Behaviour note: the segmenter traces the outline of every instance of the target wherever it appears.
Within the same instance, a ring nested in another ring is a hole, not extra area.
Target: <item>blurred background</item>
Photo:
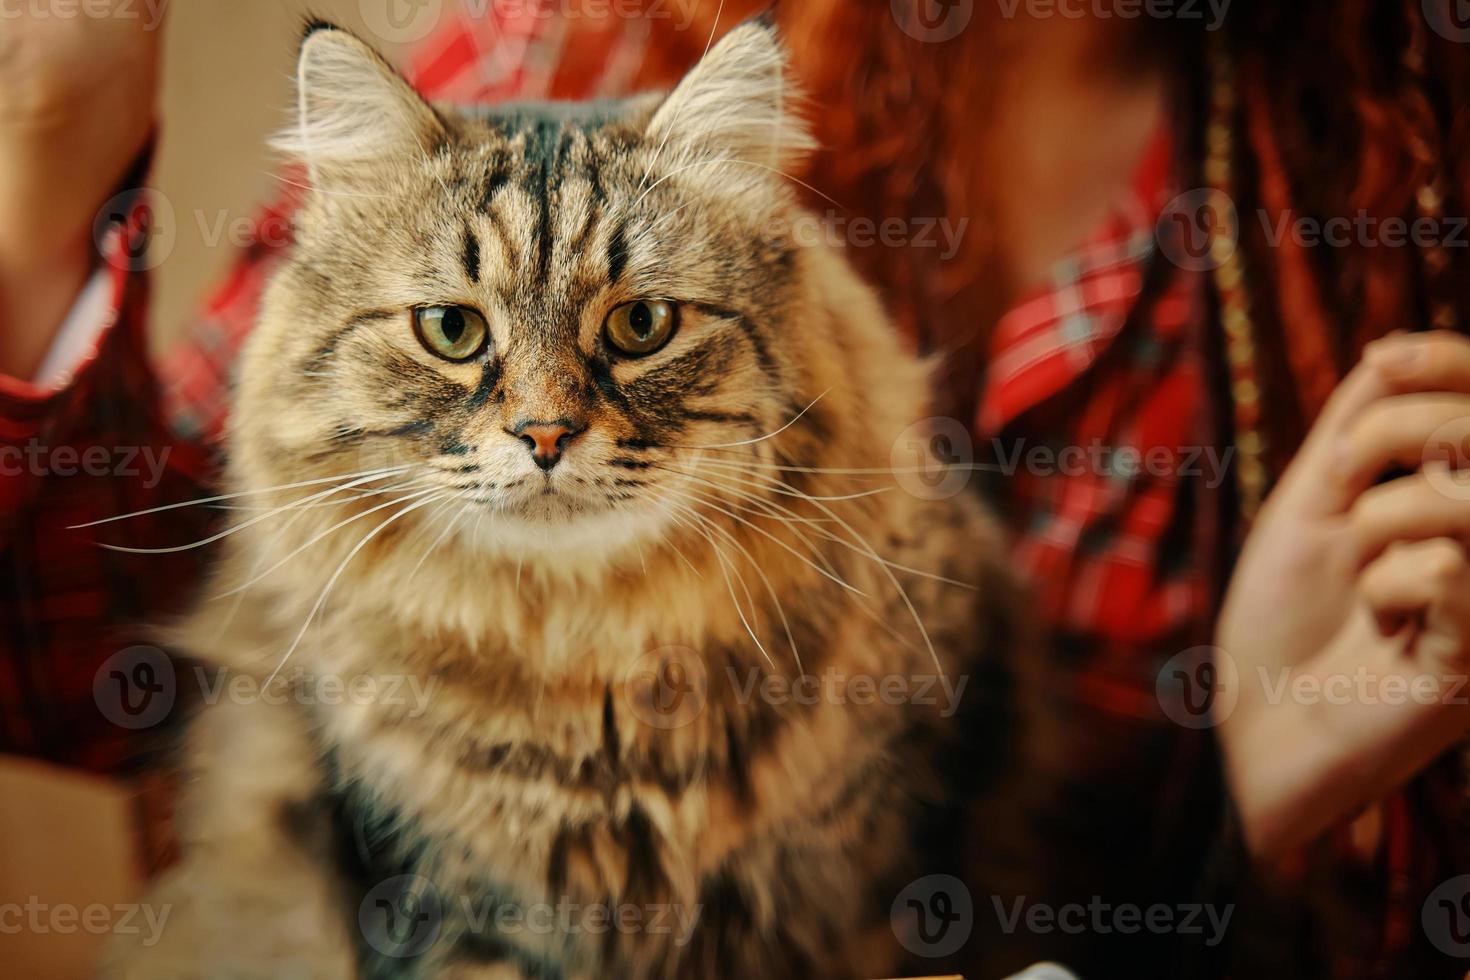
[[[166,28],[162,109],[163,126],[154,183],[175,207],[180,231],[172,255],[156,272],[153,323],[157,344],[164,345],[179,335],[210,286],[217,284],[234,251],[229,244],[229,225],[251,218],[260,203],[277,193],[280,183],[271,175],[278,160],[267,149],[266,140],[283,122],[292,97],[292,71],[302,23],[309,16],[330,20],[366,33],[360,0],[171,0]],[[401,50],[394,42],[371,35],[390,57]]]
[[[303,20],[310,14],[363,30],[359,0],[171,0],[167,8],[160,142],[153,183],[174,206],[179,231],[171,254],[154,272],[154,303],[151,314],[155,349],[162,350],[180,335],[238,251],[231,243],[230,225],[250,219],[262,201],[278,193],[279,183],[272,175],[276,160],[265,141],[282,124],[291,99],[292,71]],[[0,889],[0,901],[25,905],[32,897],[47,905],[110,906],[131,900],[139,879],[132,833],[132,792],[108,781],[0,755]],[[16,928],[4,921],[0,933],[0,976],[41,980],[71,980],[92,975],[98,948],[106,937],[83,930]],[[382,49],[392,55],[398,46],[380,39]]]

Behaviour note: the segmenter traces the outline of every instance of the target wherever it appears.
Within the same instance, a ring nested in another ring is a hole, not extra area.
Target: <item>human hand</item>
[[[1462,445],[1470,445],[1470,342],[1454,334],[1392,336],[1371,346],[1362,362],[1339,387],[1266,506],[1242,553],[1217,630],[1217,642],[1239,669],[1239,697],[1220,729],[1231,784],[1251,847],[1267,855],[1302,843],[1395,788],[1461,737],[1470,725],[1461,689],[1470,666],[1470,574],[1463,543],[1470,532],[1470,483],[1450,470]],[[1375,486],[1391,467],[1411,472]]]

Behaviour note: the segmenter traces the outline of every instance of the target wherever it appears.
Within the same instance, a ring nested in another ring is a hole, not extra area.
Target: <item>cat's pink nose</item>
[[[549,472],[561,459],[564,449],[583,427],[567,419],[554,422],[528,421],[517,426],[511,433],[521,440],[531,450],[534,461],[539,468]]]

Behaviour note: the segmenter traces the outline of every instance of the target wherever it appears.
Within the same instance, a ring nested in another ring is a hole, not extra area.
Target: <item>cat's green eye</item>
[[[664,345],[671,337],[677,324],[677,310],[674,304],[660,300],[640,300],[618,306],[608,314],[605,330],[608,341],[618,350],[627,355],[642,356],[653,353]]]
[[[421,342],[431,353],[451,361],[466,361],[479,355],[489,343],[489,328],[483,316],[475,310],[460,306],[441,306],[415,309],[413,313],[415,330]]]

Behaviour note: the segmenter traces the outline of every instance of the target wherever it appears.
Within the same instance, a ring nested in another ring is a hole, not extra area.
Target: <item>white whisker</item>
[[[431,555],[449,535],[453,529],[471,510],[472,505],[464,501],[471,499],[467,493],[450,498],[449,503],[460,501],[460,509],[421,557],[405,581],[405,586],[412,581]]]
[[[289,553],[270,567],[239,586],[215,596],[212,601],[225,598],[247,590],[273,573],[295,558],[339,529],[377,512],[413,499],[435,492],[438,487],[430,487],[407,495],[401,496],[344,519],[315,536]]]
[[[689,447],[693,449],[727,449],[751,445],[766,441],[779,435],[793,426],[804,416],[827,394],[833,389],[829,388],[814,399],[790,420],[779,428],[772,432],[756,438],[731,443]]]
[[[285,485],[218,495],[151,508],[69,527],[68,530],[80,530],[115,522],[193,506],[205,505],[246,496],[258,495],[296,489],[365,476],[383,477],[401,472],[410,468],[406,465],[358,473],[319,478]]]
[[[730,576],[730,562],[708,531],[703,528],[709,524],[706,519],[685,505],[670,503],[672,507],[694,520],[694,524],[685,523],[709,543],[714,553],[739,619],[759,651],[774,670],[776,665],[747,618],[735,594],[734,586]],[[743,579],[735,569],[736,576],[740,581],[754,615],[755,604]]]
[[[718,533],[744,556],[762,582],[776,609],[795,661],[799,673],[803,672],[800,654],[793,636],[789,621],[779,597],[769,578],[745,546],[728,530],[713,522],[709,522],[708,527]],[[701,502],[700,498],[682,491],[674,491],[697,504]]]
[[[99,547],[116,552],[135,554],[154,555],[177,553],[192,550],[203,547],[245,530],[269,518],[296,508],[310,502],[340,491],[348,487],[332,487],[299,501],[296,501],[274,508],[239,524],[232,526],[198,541],[189,544],[165,548],[137,548],[99,543]],[[360,479],[347,486],[380,478],[375,476]]]
[[[709,474],[716,479],[735,480],[747,486],[760,488],[769,492],[811,501],[838,501],[856,499],[884,492],[892,488],[883,488],[858,494],[837,497],[814,495],[772,486],[770,477],[752,473],[748,475],[759,479],[744,479],[734,473]],[[844,539],[818,526],[815,519],[800,517],[788,509],[732,486],[706,480],[701,481],[729,493],[742,495],[753,501],[759,501],[769,507],[776,507],[789,515],[789,519],[812,525],[812,531],[824,538],[867,557],[866,552]],[[976,585],[929,572],[886,559],[879,559],[888,567],[931,580],[972,590],[978,589]],[[658,468],[686,475],[679,471],[659,466]],[[735,464],[728,464],[727,469],[734,468]]]
[[[679,494],[691,499],[701,500],[720,513],[750,528],[773,542],[802,562],[843,588],[859,595],[866,595],[862,591],[851,585],[838,576],[817,565],[788,544],[775,536],[768,531],[713,502],[708,496],[700,495],[695,491],[666,488],[666,492]]]
[[[664,136],[651,158],[639,185],[641,189],[666,146],[674,131],[673,123],[677,122],[678,116],[676,112]],[[725,0],[720,0],[705,48],[701,56],[701,60],[708,55],[714,41]]]
[[[400,518],[438,498],[430,497],[411,504],[388,518],[365,536],[348,554],[330,577],[307,616],[300,630],[282,658],[265,682],[266,689],[271,684],[299,645],[338,580],[355,556],[372,540],[380,533]]]

